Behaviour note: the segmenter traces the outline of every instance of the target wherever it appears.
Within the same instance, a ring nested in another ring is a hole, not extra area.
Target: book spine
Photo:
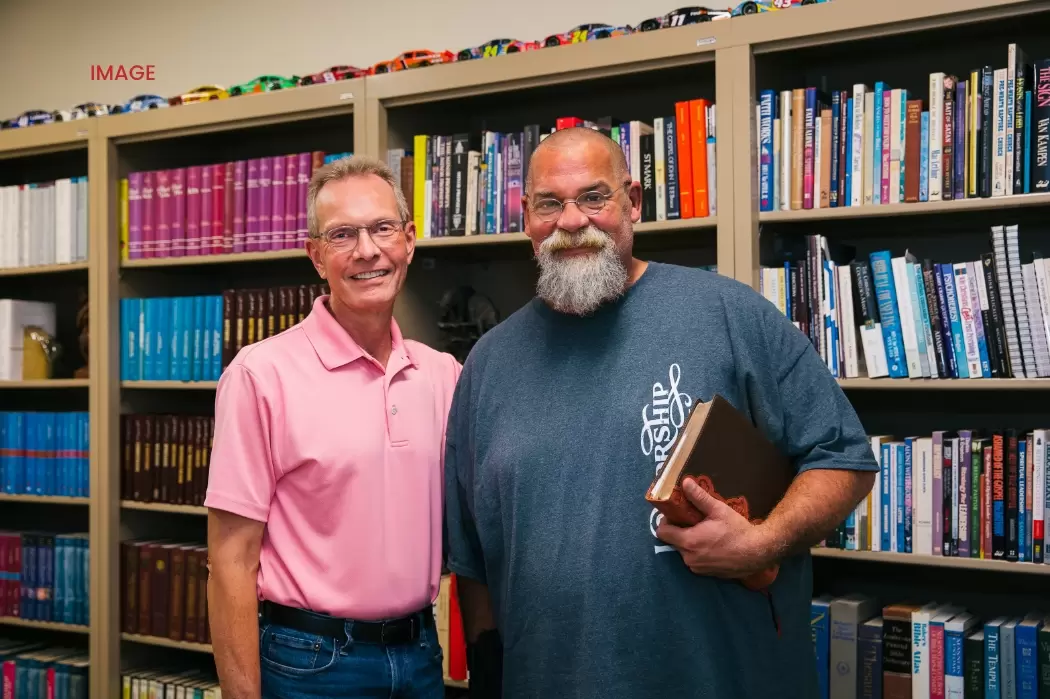
[[[258,159],[258,179],[257,183],[258,197],[256,215],[256,226],[257,244],[259,252],[272,250],[273,233],[272,226],[273,179],[272,181],[274,157],[267,156]]]
[[[213,192],[213,180],[214,170],[211,165],[199,166],[200,187],[199,192],[199,220],[198,224],[199,236],[198,246],[199,250],[197,254],[202,255],[212,255],[213,235],[212,231],[213,225],[213,207],[214,203]]]
[[[265,249],[260,246],[259,226],[260,196],[259,182],[260,158],[247,159],[245,182],[246,195],[245,216],[245,252],[255,252]]]
[[[290,154],[285,157],[284,169],[285,173],[285,185],[284,222],[283,226],[284,234],[283,249],[291,249],[297,247],[297,229],[298,211],[300,204],[298,196],[298,170],[299,160],[297,154]],[[414,194],[408,201],[415,202]],[[305,206],[305,200],[301,203]]]
[[[1033,69],[1034,82],[1032,92],[1032,108],[1029,128],[1032,134],[1032,146],[1029,161],[1031,165],[1031,192],[1043,192],[1050,191],[1050,58],[1035,61]]]
[[[271,250],[277,250],[284,249],[286,236],[285,221],[286,195],[285,191],[287,178],[285,170],[286,164],[286,156],[281,155],[272,157],[271,186],[271,206],[269,212],[271,219]]]

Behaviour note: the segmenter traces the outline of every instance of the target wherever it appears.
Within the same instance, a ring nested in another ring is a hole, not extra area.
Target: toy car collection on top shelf
[[[303,76],[261,75],[247,82],[225,88],[219,85],[207,84],[168,98],[151,94],[136,95],[123,104],[83,103],[68,110],[46,110],[32,109],[12,118],[0,121],[0,129],[24,128],[32,126],[114,114],[129,113],[214,100],[395,72],[433,65],[479,59],[658,30],[826,2],[832,0],[745,0],[727,8],[712,8],[701,6],[680,7],[663,15],[646,19],[635,26],[616,26],[598,23],[580,25],[568,31],[551,35],[540,40],[528,41],[507,38],[493,39],[479,46],[465,48],[457,52],[448,51],[410,50],[366,68],[338,65],[319,72]]]

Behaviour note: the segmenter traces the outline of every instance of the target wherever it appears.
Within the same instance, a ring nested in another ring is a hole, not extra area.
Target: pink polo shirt
[[[301,324],[242,350],[223,373],[217,389],[214,443],[205,505],[267,523],[260,554],[259,599],[347,618],[370,620],[398,617],[421,609],[437,598],[441,567],[444,448],[447,416],[461,367],[454,357],[403,337],[396,322],[391,325],[393,347],[386,371],[356,344],[328,311],[322,296]]]

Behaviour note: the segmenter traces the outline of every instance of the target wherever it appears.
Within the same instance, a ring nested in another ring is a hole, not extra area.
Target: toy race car
[[[362,77],[368,74],[370,70],[341,65],[339,66],[333,66],[324,71],[299,78],[299,86],[305,86],[315,84],[329,83],[353,78]]]
[[[591,32],[604,29],[610,29],[609,25],[597,23],[580,25],[566,32],[549,36],[541,42],[544,47],[553,47],[584,42],[591,36]]]
[[[382,74],[426,66],[453,62],[456,56],[450,51],[435,52],[428,50],[413,50],[402,53],[393,59],[375,64],[370,70],[370,74]]]
[[[629,26],[619,26],[599,25],[588,32],[587,40],[596,40],[633,34],[635,30]]]
[[[456,56],[456,61],[464,61],[540,49],[539,42],[525,42],[509,39],[494,39],[480,46],[461,50]]]
[[[51,111],[41,110],[27,110],[21,114],[4,122],[3,128],[7,129],[16,128],[24,128],[37,125],[56,123],[70,120],[70,113],[62,110],[55,110]]]
[[[733,15],[729,9],[714,9],[703,6],[687,6],[672,11],[663,16],[645,20],[638,25],[638,31],[645,32],[659,29],[675,27],[716,20],[729,18]]]
[[[109,105],[90,102],[72,107],[70,111],[70,119],[75,120],[120,113],[123,107],[117,105]]]
[[[732,16],[738,16],[761,13],[791,8],[796,6],[816,4],[824,2],[829,2],[831,0],[746,0],[735,7],[732,11]]]
[[[169,106],[168,99],[157,95],[147,94],[142,94],[134,97],[123,106],[119,107],[120,113],[128,113],[139,112],[161,108],[165,108]]]
[[[294,76],[291,78],[280,76],[268,75],[264,75],[242,84],[236,85],[229,88],[227,92],[230,97],[238,96],[246,94],[275,91],[277,90],[297,87],[299,83],[299,76]]]
[[[189,104],[228,98],[230,96],[224,88],[214,85],[204,85],[182,94],[169,99],[169,104],[173,106]]]

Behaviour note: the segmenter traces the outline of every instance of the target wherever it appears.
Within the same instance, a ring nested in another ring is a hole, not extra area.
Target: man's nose
[[[558,227],[569,232],[574,232],[583,228],[589,225],[590,220],[579,208],[576,203],[571,201],[565,203],[557,222]]]
[[[375,257],[379,254],[379,249],[367,232],[363,231],[359,231],[358,243],[354,251],[354,257],[361,259],[371,259]]]

